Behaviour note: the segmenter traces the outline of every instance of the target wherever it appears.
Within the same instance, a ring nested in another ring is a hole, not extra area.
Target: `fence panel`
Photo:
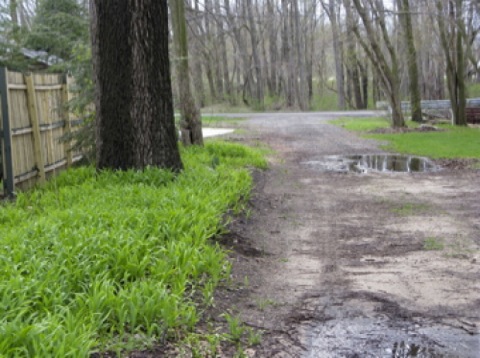
[[[2,146],[3,178],[5,194],[12,196],[15,190],[27,189],[35,185],[43,182],[57,171],[70,165],[75,161],[81,158],[80,154],[73,155],[69,148],[69,144],[59,140],[71,130],[70,116],[66,108],[66,104],[70,96],[68,92],[68,78],[62,75],[54,74],[26,74],[0,69],[0,86],[2,105]]]

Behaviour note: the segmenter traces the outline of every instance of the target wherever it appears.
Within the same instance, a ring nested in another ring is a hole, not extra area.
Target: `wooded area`
[[[317,1],[287,0],[275,1],[188,0],[187,15],[190,31],[191,66],[196,85],[197,100],[203,104],[222,101],[235,105],[241,102],[258,109],[268,107],[275,109],[293,107],[305,110],[313,107],[317,99],[330,91],[336,91],[339,109],[350,108],[361,109],[382,98],[395,102],[392,108],[399,110],[399,100],[410,99],[410,93],[417,99],[447,99],[454,83],[444,80],[454,76],[459,86],[462,78],[470,82],[479,80],[479,3],[475,1],[437,1],[413,0],[391,1],[367,0],[339,0]],[[461,67],[464,72],[463,76],[456,76],[452,72]],[[453,53],[464,58],[451,59]],[[418,112],[414,117],[419,120]]]
[[[335,94],[338,109],[371,107],[375,101],[390,97],[394,91],[403,100],[410,99],[410,94],[421,99],[446,99],[459,79],[475,82],[479,80],[480,42],[479,38],[480,18],[480,6],[477,0],[426,1],[417,0],[186,0],[184,9],[188,34],[189,67],[196,99],[201,107],[216,103],[245,104],[255,109],[279,109],[292,107],[304,110],[318,109],[322,99]],[[20,66],[18,50],[22,47],[45,51],[45,58],[59,66],[77,72],[83,55],[90,56],[83,49],[89,46],[88,33],[89,13],[87,0],[4,0],[2,22],[4,32],[2,61]],[[171,58],[173,66],[183,66],[181,48],[172,45]],[[175,82],[179,75],[173,72]]]
[[[480,2],[473,0],[185,0],[170,0],[168,13],[170,17],[168,34],[174,104],[183,117],[180,123],[184,144],[202,144],[198,107],[208,107],[210,111],[246,106],[254,110],[277,110],[288,109],[309,110],[374,108],[375,101],[386,100],[391,108],[392,125],[397,128],[406,125],[401,101],[411,101],[411,118],[422,122],[421,100],[450,99],[454,124],[465,125],[466,97],[480,97]],[[87,135],[82,138],[93,147],[95,118],[89,106],[98,96],[94,90],[90,28],[92,13],[87,0],[2,0],[0,4],[0,62],[10,68],[24,71],[32,68],[72,73],[76,80],[76,99],[70,103],[70,109],[83,116]],[[127,70],[141,49],[135,39],[141,42],[156,41],[160,47],[160,37],[141,39],[129,34],[129,30],[118,21],[105,36],[105,49],[111,38],[114,57],[108,60],[110,75]],[[105,1],[109,16],[121,18],[122,10]],[[166,57],[149,57],[149,65],[163,67]],[[148,17],[166,22],[162,14],[151,12]],[[122,91],[113,92],[119,99],[128,92]],[[157,53],[149,50],[144,55]]]

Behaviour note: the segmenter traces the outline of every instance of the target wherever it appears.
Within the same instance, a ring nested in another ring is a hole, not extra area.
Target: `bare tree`
[[[344,76],[343,61],[343,45],[340,36],[339,31],[340,33],[337,16],[337,0],[330,0],[327,6],[323,1],[322,4],[328,16],[330,21],[333,39],[334,56],[335,64],[336,81],[338,104],[338,109],[346,109],[345,94]]]
[[[438,26],[441,40],[441,44],[445,55],[447,71],[447,81],[453,116],[453,120],[456,125],[466,125],[465,113],[466,101],[464,50],[463,45],[463,37],[464,25],[462,15],[462,10],[463,0],[448,0],[448,9],[445,9],[441,0],[437,0],[436,3],[438,12],[437,14]],[[449,21],[444,21],[447,16]]]
[[[187,146],[192,144],[197,145],[203,145],[203,140],[201,119],[200,112],[196,105],[191,89],[190,76],[189,70],[187,34],[184,0],[170,0],[171,17],[172,21],[176,58],[176,67],[179,96],[179,102],[181,115],[180,126],[182,143]]]
[[[261,63],[258,51],[258,44],[259,42],[257,34],[257,29],[254,18],[252,0],[246,0],[246,6],[248,21],[249,31],[251,42],[252,51],[252,55],[255,72],[255,89],[254,106],[259,109],[263,109],[264,105],[264,99],[263,80]]]
[[[366,37],[361,34],[358,25],[353,28],[359,42],[370,59],[378,75],[383,90],[387,97],[392,113],[392,127],[404,127],[405,123],[401,107],[400,89],[399,66],[397,54],[389,36],[385,19],[385,9],[381,0],[353,0],[354,5],[364,26]],[[376,23],[380,30],[380,35],[375,31],[372,20],[368,13],[372,13]],[[382,44],[386,47],[386,52],[383,51]]]
[[[416,51],[414,42],[410,8],[409,0],[400,0],[400,16],[404,30],[406,44],[407,46],[407,62],[409,77],[409,85],[411,106],[412,120],[416,122],[422,122],[423,118],[422,119],[421,99],[419,86],[417,60]]]

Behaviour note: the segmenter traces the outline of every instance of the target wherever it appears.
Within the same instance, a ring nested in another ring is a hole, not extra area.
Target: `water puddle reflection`
[[[325,157],[320,160],[303,162],[302,164],[306,165],[318,170],[325,171],[344,172],[365,173],[370,171],[381,172],[402,172],[406,173],[419,172],[430,172],[440,170],[432,161],[427,158],[412,156],[406,156],[386,154],[367,154],[365,155],[339,156],[329,156]]]

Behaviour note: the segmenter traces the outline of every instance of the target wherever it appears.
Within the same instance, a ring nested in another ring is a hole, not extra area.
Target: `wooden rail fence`
[[[55,74],[26,74],[15,72],[11,72],[4,68],[0,68],[0,86],[1,116],[0,126],[1,154],[0,178],[3,182],[4,195],[13,196],[16,189],[26,189],[41,183],[61,169],[69,166],[81,158],[80,153],[71,151],[69,143],[60,139],[72,131],[72,122],[70,114],[66,109],[66,105],[72,95],[68,92],[69,80],[66,76]]]
[[[453,125],[453,115],[451,112],[451,104],[450,100],[421,100],[421,108],[423,111],[434,110],[443,110],[448,111]],[[467,123],[478,123],[480,122],[479,118],[480,98],[470,98],[466,100],[466,119]],[[376,109],[382,110],[386,110],[391,114],[391,109],[387,101],[376,101]],[[404,113],[409,113],[411,110],[411,103],[408,101],[401,101],[401,108]]]

